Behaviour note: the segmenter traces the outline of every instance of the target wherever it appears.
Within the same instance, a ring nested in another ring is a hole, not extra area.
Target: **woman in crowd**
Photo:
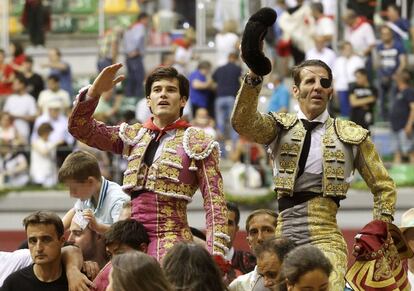
[[[305,245],[296,248],[290,252],[284,260],[282,266],[280,283],[281,281],[280,291],[297,291],[304,290],[327,291],[329,290],[329,277],[332,271],[332,266],[329,261],[319,249],[311,245]]]
[[[133,251],[115,256],[112,260],[112,268],[109,280],[109,284],[106,290],[111,291],[173,291],[158,263],[154,258],[144,253],[136,251]]]
[[[201,246],[194,243],[188,243],[180,242],[170,249],[163,261],[163,268],[167,278],[172,284],[175,291],[227,291],[227,288],[224,283],[219,269],[215,262],[206,249]]]

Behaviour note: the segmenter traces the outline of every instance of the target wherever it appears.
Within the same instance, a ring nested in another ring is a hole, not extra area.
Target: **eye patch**
[[[330,87],[332,82],[330,79],[326,78],[321,78],[320,81],[321,86],[326,89]]]

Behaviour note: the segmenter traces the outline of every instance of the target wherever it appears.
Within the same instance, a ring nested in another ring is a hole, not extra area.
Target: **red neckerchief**
[[[158,134],[155,140],[158,141],[167,131],[175,129],[187,128],[191,126],[188,122],[182,119],[180,119],[169,125],[161,129],[156,125],[153,122],[152,118],[149,118],[143,125],[143,127],[149,129],[149,130],[158,132]]]
[[[364,24],[364,23],[368,23],[368,22],[365,17],[359,16],[359,18],[358,16],[354,25],[352,25],[351,30],[354,31]]]

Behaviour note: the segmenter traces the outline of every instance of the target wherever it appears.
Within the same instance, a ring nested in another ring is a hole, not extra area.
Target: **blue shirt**
[[[238,91],[240,87],[240,79],[242,71],[240,66],[234,63],[228,63],[218,68],[217,68],[212,77],[215,82],[217,83],[217,87],[216,91],[217,97],[232,96],[236,96]]]
[[[128,29],[124,34],[124,45],[125,53],[128,54],[135,51],[138,51],[141,56],[145,53],[145,37],[146,31],[145,26],[141,23],[136,23]]]
[[[192,81],[197,80],[204,82],[207,80],[206,76],[202,74],[199,70],[196,70],[191,73],[189,77],[190,87],[190,102],[198,107],[207,108],[209,99],[211,95],[211,91],[207,89],[197,89],[193,88]]]
[[[121,186],[114,182],[109,181],[102,176],[102,183],[96,208],[95,208],[94,204],[91,199],[88,199],[83,201],[79,199],[76,202],[74,207],[75,211],[81,211],[85,209],[92,209],[94,213],[96,219],[99,223],[108,224],[110,225],[116,222],[118,219],[124,203],[130,200],[129,196],[123,192]]]
[[[73,95],[72,78],[71,69],[70,65],[68,63],[64,62],[64,63],[66,66],[67,67],[66,70],[62,70],[53,68],[51,68],[50,73],[50,75],[56,75],[59,77],[60,81],[60,88],[68,92],[70,96],[74,96]]]
[[[380,61],[379,73],[381,76],[390,77],[395,73],[400,64],[400,55],[405,54],[405,50],[402,43],[394,41],[393,47],[389,48],[385,48],[383,43],[379,44],[377,48]]]
[[[284,107],[287,111],[289,108],[289,102],[290,94],[286,86],[282,83],[281,83],[273,90],[268,107],[268,111],[271,112],[279,112]]]

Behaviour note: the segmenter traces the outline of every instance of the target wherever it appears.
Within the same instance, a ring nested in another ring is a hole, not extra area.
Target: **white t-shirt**
[[[12,273],[25,267],[29,266],[32,262],[32,260],[29,249],[20,249],[13,252],[6,252],[0,251],[0,287],[2,286],[5,279]]]
[[[22,116],[35,116],[37,113],[37,109],[36,102],[33,96],[27,94],[21,95],[13,94],[8,97],[4,105],[3,111],[8,112],[13,115]],[[22,119],[15,119],[14,124],[18,132],[23,139],[27,142],[29,141],[30,127],[28,122]]]
[[[70,108],[71,104],[70,97],[68,92],[62,89],[60,89],[56,92],[49,90],[51,89],[47,89],[40,92],[39,97],[37,103],[43,114],[48,112],[48,105],[52,102],[59,101],[62,105],[62,110],[63,112],[69,108]]]
[[[59,115],[57,119],[52,119],[49,115],[44,113],[44,114],[35,119],[31,140],[32,142],[38,138],[37,129],[44,123],[49,123],[53,129],[49,137],[49,141],[54,142],[54,143],[63,141],[70,145],[74,144],[74,139],[72,135],[68,132],[68,118],[62,114]]]
[[[257,272],[257,265],[252,272],[242,275],[238,277],[230,283],[229,287],[229,291],[251,291],[257,283],[261,277],[259,275]]]
[[[341,56],[336,59],[332,68],[333,77],[334,85],[334,89],[337,91],[347,91],[349,88],[349,83],[355,82],[355,72],[357,69],[364,68],[365,64],[363,59],[360,56],[354,55],[348,58]]]
[[[35,139],[37,140],[32,141],[31,150],[30,175],[32,182],[36,183],[41,184],[46,187],[50,187],[56,185],[57,181],[56,149],[56,144],[50,141],[46,141],[40,138]]]
[[[231,52],[235,52],[237,48],[236,48],[239,38],[236,34],[232,33],[219,33],[215,35],[216,57],[216,63],[217,67],[222,66],[228,63],[228,56]]]
[[[345,40],[351,43],[356,54],[363,56],[363,52],[370,46],[375,45],[376,41],[375,35],[372,26],[368,23],[363,23],[357,28],[353,30],[348,26],[345,27]]]

